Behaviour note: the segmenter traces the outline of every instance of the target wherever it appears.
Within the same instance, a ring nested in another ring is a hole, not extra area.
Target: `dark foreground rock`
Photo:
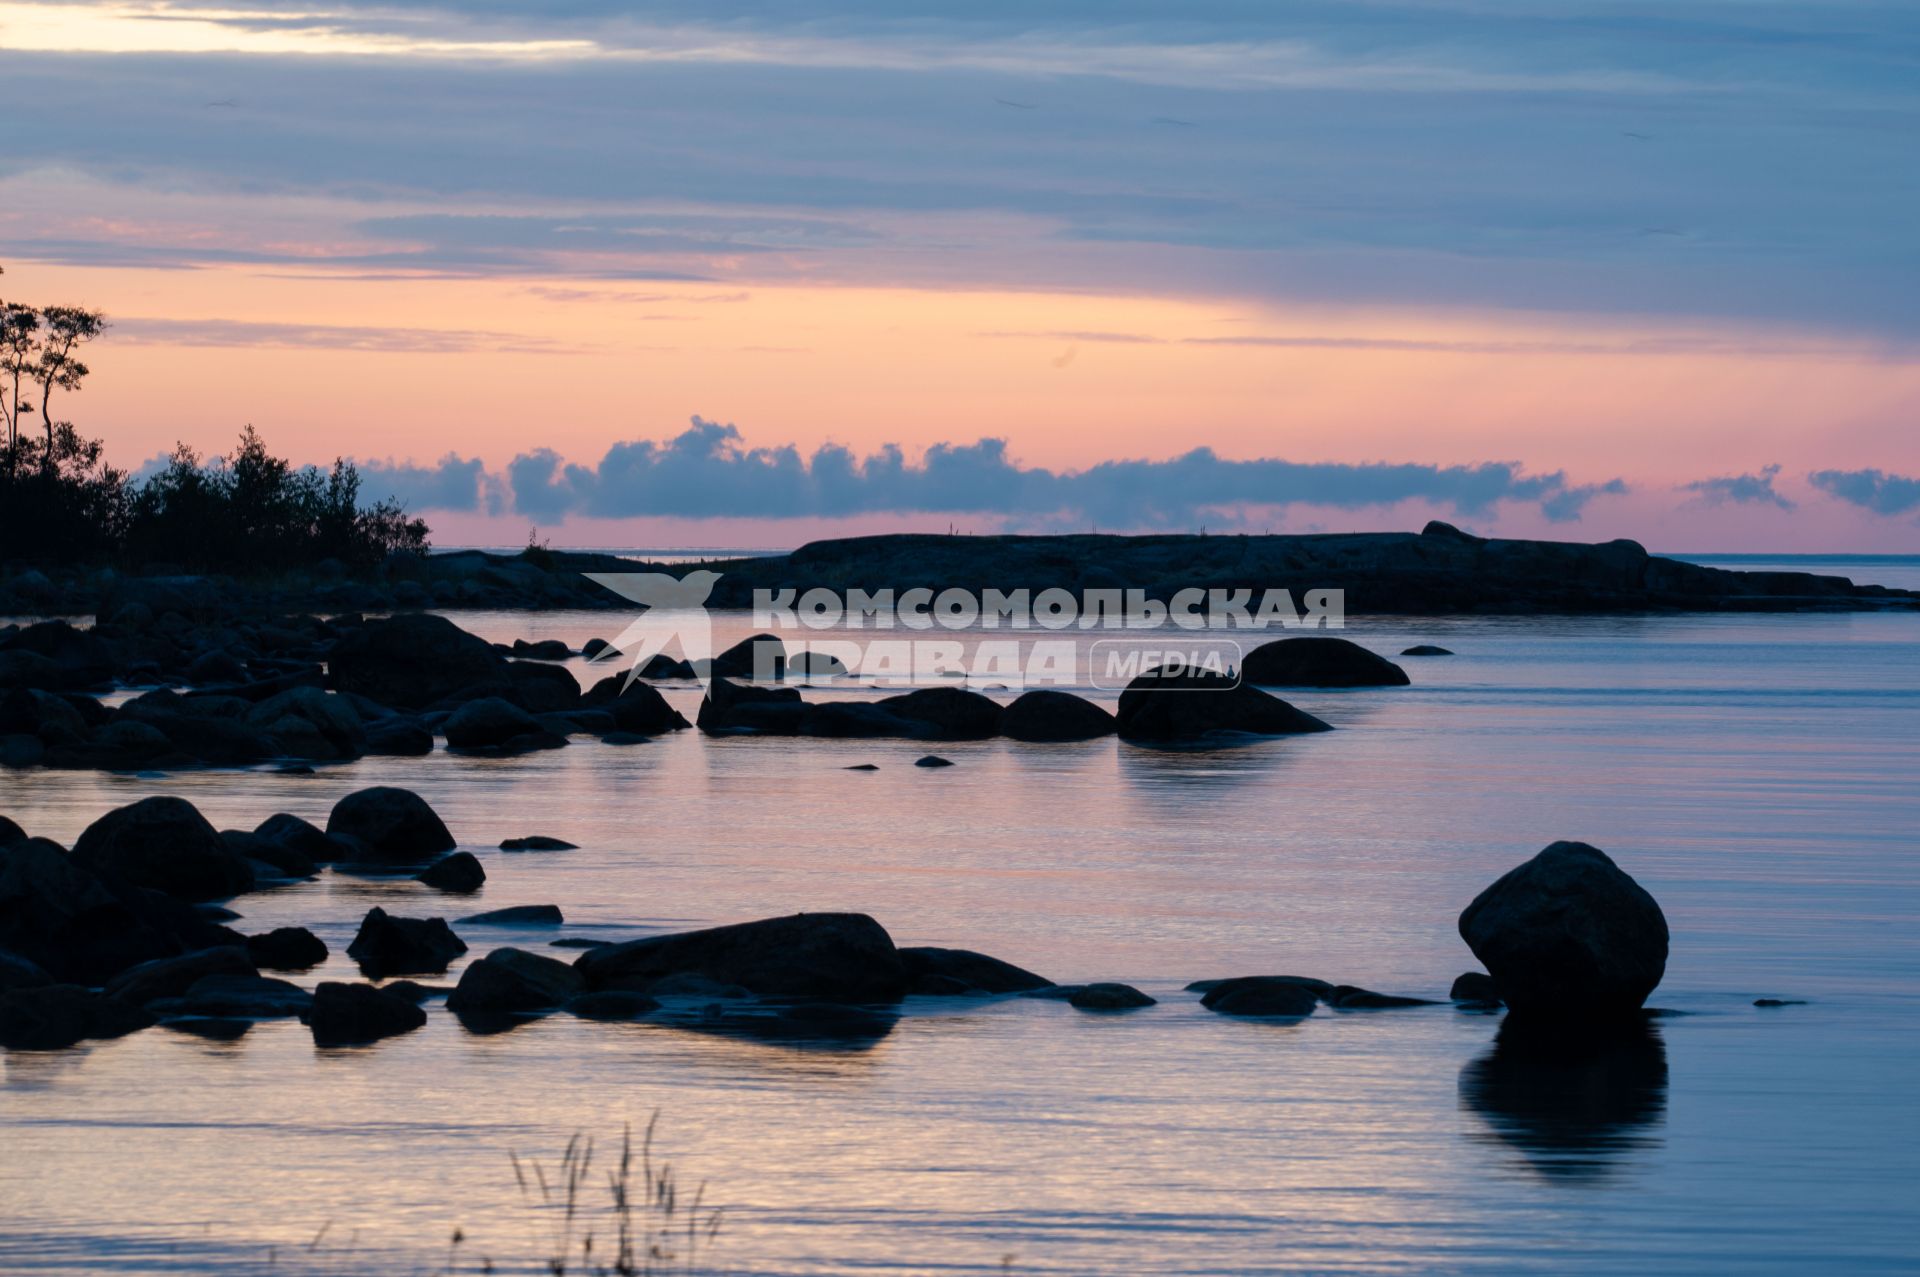
[[[1458,931],[1491,976],[1499,996],[1517,1016],[1566,1021],[1624,1019],[1636,1013],[1663,976],[1669,941],[1667,924],[1655,899],[1599,849],[1580,842],[1556,842],[1485,889],[1460,915]]]
[[[356,936],[347,951],[369,978],[382,979],[393,975],[442,974],[454,959],[466,952],[467,947],[441,918],[418,919],[392,916],[377,905],[366,915]]]
[[[1076,695],[1054,689],[1036,689],[1024,693],[1006,707],[1001,722],[1001,731],[1011,739],[1029,742],[1063,742],[1093,739],[1113,734],[1117,729],[1116,717],[1104,708]]]
[[[912,981],[911,993],[933,996],[971,996],[1013,993],[1052,986],[1053,982],[1032,972],[996,958],[969,950],[933,947],[912,947],[897,950],[898,955]]]
[[[263,969],[296,971],[309,969],[324,962],[330,953],[324,942],[304,927],[282,927],[263,934],[246,937],[246,950],[255,965]]]
[[[1082,1010],[1097,1011],[1124,1011],[1155,1005],[1157,1000],[1130,986],[1120,983],[1100,982],[1077,987],[1067,999],[1069,1005]]]
[[[529,926],[561,926],[564,921],[563,913],[558,906],[550,904],[537,904],[505,907],[461,918],[459,922],[477,924]]]
[[[860,1003],[895,1003],[910,990],[911,978],[887,931],[866,914],[820,913],[790,915],[684,933],[645,938],[584,952],[576,963],[590,990],[623,989],[646,993],[661,978],[693,973],[727,984],[736,984],[762,996]]]
[[[348,795],[335,804],[328,818],[327,833],[357,838],[375,860],[399,863],[419,863],[454,848],[456,842],[441,819],[423,799],[409,790],[395,787],[371,787]]]
[[[583,994],[570,1000],[564,1009],[581,1018],[600,1021],[616,1022],[637,1019],[658,1009],[661,1004],[651,996],[627,991],[610,990]]]
[[[146,1005],[158,999],[182,994],[201,979],[210,976],[256,976],[258,972],[247,950],[240,946],[220,946],[177,956],[152,960],[133,966],[106,983],[104,993],[134,1005]]]
[[[447,1003],[448,1009],[463,1016],[515,1015],[556,1009],[584,991],[582,976],[571,965],[549,957],[515,948],[500,948],[467,966]]]
[[[1337,688],[1408,685],[1410,680],[1402,668],[1348,639],[1330,636],[1302,636],[1280,639],[1260,646],[1245,654],[1241,675],[1249,682],[1275,686]]]
[[[458,894],[467,894],[479,890],[486,880],[486,874],[482,865],[471,853],[456,851],[435,862],[415,876],[417,881],[437,890]]]
[[[323,982],[316,988],[308,1022],[316,1045],[324,1047],[366,1044],[421,1028],[426,1022],[426,1013],[419,1005],[400,995],[366,984]]]
[[[75,862],[96,873],[109,873],[134,885],[154,889],[183,900],[216,900],[242,893],[254,886],[254,873],[189,802],[174,796],[152,797],[107,813],[83,831],[72,852]]]
[[[1117,715],[1119,736],[1125,740],[1156,745],[1200,741],[1219,734],[1278,735],[1330,731],[1331,725],[1261,690],[1224,675],[1201,671],[1170,674],[1150,671],[1133,680],[1121,694]]]
[[[180,995],[157,1000],[147,1005],[150,1011],[163,1017],[224,1018],[264,1019],[303,1016],[310,1013],[314,1002],[312,994],[288,981],[256,975],[210,975],[197,981]]]
[[[421,709],[462,691],[503,687],[508,683],[507,662],[484,640],[465,631],[443,617],[422,613],[398,615],[366,623],[334,644],[329,657],[329,673],[336,689],[362,695],[382,705]]]
[[[54,984],[0,992],[0,1047],[12,1050],[54,1050],[71,1046],[85,1040],[115,1038],[155,1024],[156,1018],[144,1009],[78,985]]]
[[[31,837],[0,848],[0,947],[24,958],[60,981],[99,985],[135,963],[238,942],[240,937],[202,916],[193,906],[156,891],[137,887],[109,873],[96,875],[54,843]]]

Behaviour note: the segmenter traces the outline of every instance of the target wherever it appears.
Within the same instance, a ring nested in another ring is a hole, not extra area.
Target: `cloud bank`
[[[1856,470],[1822,470],[1809,475],[1809,481],[1823,491],[1841,500],[1879,515],[1903,515],[1920,509],[1920,479],[1884,472],[1875,468]]]
[[[415,510],[510,513],[549,523],[571,518],[838,518],[869,514],[951,513],[996,516],[1011,526],[1099,526],[1118,529],[1235,526],[1255,511],[1307,505],[1353,511],[1419,501],[1466,516],[1486,516],[1502,503],[1528,503],[1553,522],[1575,522],[1593,499],[1629,490],[1621,479],[1578,485],[1560,471],[1535,475],[1513,461],[1466,464],[1297,462],[1276,458],[1229,460],[1204,447],[1167,460],[1112,460],[1075,472],[1020,465],[1001,438],[933,445],[915,462],[896,444],[864,456],[832,443],[804,455],[797,446],[748,447],[736,426],[694,418],[688,430],[666,441],[640,440],[617,442],[593,465],[569,462],[547,448],[516,455],[496,479],[476,460],[449,455],[432,467],[387,461],[362,464],[368,496],[396,495]]]
[[[1783,468],[1778,464],[1772,464],[1762,468],[1758,473],[1703,479],[1680,485],[1680,490],[1696,494],[1699,501],[1708,505],[1738,504],[1747,505],[1771,505],[1784,510],[1794,509],[1794,502],[1775,489],[1775,481]]]

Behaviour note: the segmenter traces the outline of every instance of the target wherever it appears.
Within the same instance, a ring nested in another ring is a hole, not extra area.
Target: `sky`
[[[295,461],[356,460],[370,496],[398,496],[448,544],[770,547],[869,531],[1322,531],[1415,528],[1435,516],[1481,532],[1707,551],[1920,551],[1920,11],[1908,2],[1521,0],[864,3],[329,0],[0,2],[0,74],[17,118],[0,147],[0,297],[100,307],[113,326],[87,353],[93,376],[61,411],[135,472],[180,443],[217,455],[250,423]]]

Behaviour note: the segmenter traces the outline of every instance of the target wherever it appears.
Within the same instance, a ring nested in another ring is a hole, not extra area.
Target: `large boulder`
[[[710,674],[715,678],[778,680],[785,678],[787,657],[784,641],[775,634],[757,634],[737,643],[711,659]]]
[[[83,1040],[115,1038],[154,1024],[154,1016],[138,1007],[78,985],[57,984],[11,990],[0,994],[0,1046],[12,1050],[51,1050],[69,1047]]]
[[[28,836],[19,824],[0,814],[0,847],[4,847],[12,843],[26,840]]]
[[[0,848],[0,946],[34,963],[59,980],[95,985],[136,963],[230,942],[233,934],[199,916],[191,906],[166,895],[93,873],[54,843],[33,837]]]
[[[71,854],[77,863],[97,873],[110,873],[130,883],[191,901],[216,900],[245,892],[254,885],[254,872],[192,804],[178,797],[157,796],[116,809],[99,818],[81,834]]]
[[[497,949],[468,966],[447,1002],[448,1009],[465,1016],[513,1015],[555,1009],[583,991],[583,978],[573,966],[546,956],[511,947]]]
[[[329,674],[336,689],[363,695],[383,705],[421,709],[461,690],[491,686],[504,688],[509,681],[508,664],[486,641],[463,630],[442,616],[414,612],[367,622],[337,642],[328,657]]]
[[[334,982],[323,982],[315,989],[313,1003],[306,1017],[316,1045],[324,1047],[358,1045],[405,1033],[424,1026],[427,1016],[420,1006],[397,993],[365,984]]]
[[[1104,708],[1076,695],[1055,689],[1035,689],[1024,693],[1006,707],[1001,720],[1002,733],[1012,739],[1029,742],[1060,742],[1086,740],[1113,734],[1118,729],[1114,715]]]
[[[746,734],[793,735],[798,733],[810,707],[804,704],[797,689],[787,687],[765,688],[714,677],[697,712],[696,724],[702,732],[710,734]]]
[[[349,697],[328,693],[317,687],[301,685],[261,700],[244,714],[247,724],[265,731],[291,756],[318,759],[353,759],[365,752],[366,736],[362,720]]]
[[[887,932],[870,916],[853,913],[804,913],[676,934],[656,936],[590,950],[575,962],[590,990],[623,989],[644,992],[659,979],[678,974],[698,974],[725,984],[737,984],[759,995],[856,1003],[894,1003],[908,992],[912,978]]]
[[[1623,1019],[1638,1011],[1664,974],[1670,937],[1664,915],[1653,897],[1604,853],[1584,843],[1560,841],[1504,875],[1475,898],[1459,917],[1459,933],[1491,976],[1498,994],[1516,1016],[1567,1021]]]
[[[491,750],[505,748],[520,740],[539,741],[550,735],[529,712],[502,698],[488,697],[467,702],[447,717],[441,729],[450,748],[465,750]]]
[[[365,752],[370,755],[393,756],[422,756],[432,753],[434,746],[434,733],[417,719],[409,716],[396,714],[373,722],[367,726]]]
[[[380,786],[357,791],[341,799],[330,811],[326,833],[358,838],[374,859],[399,863],[423,862],[455,847],[455,839],[433,809],[415,793],[402,788]]]
[[[1241,673],[1247,682],[1278,686],[1333,688],[1409,685],[1410,679],[1398,665],[1347,639],[1325,635],[1284,638],[1263,645],[1245,654]]]
[[[486,882],[486,874],[478,859],[468,852],[456,851],[432,864],[415,876],[416,880],[437,890],[464,895],[479,890]]]
[[[637,680],[628,685],[626,674],[615,674],[602,679],[586,692],[581,703],[610,713],[618,730],[649,735],[684,729],[689,726],[687,720],[667,702],[658,691],[647,683]]]
[[[392,916],[377,905],[368,912],[347,951],[369,978],[382,979],[394,975],[437,974],[445,972],[450,963],[468,948],[442,918],[417,919]]]
[[[316,864],[328,863],[345,858],[348,848],[306,820],[289,813],[277,813],[259,824],[252,832],[260,838],[278,844]]]
[[[1331,730],[1331,725],[1265,692],[1227,676],[1205,671],[1164,672],[1156,669],[1136,677],[1121,694],[1116,717],[1121,739],[1149,743],[1174,743],[1194,741],[1222,733],[1261,735],[1297,734]]]
[[[877,702],[878,707],[914,725],[915,738],[933,740],[967,740],[991,738],[999,733],[1003,711],[1001,705],[984,695],[959,687],[932,687],[884,698]]]

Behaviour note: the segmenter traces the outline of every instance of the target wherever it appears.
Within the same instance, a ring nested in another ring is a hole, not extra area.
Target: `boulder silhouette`
[[[339,800],[330,813],[326,833],[359,839],[373,859],[402,863],[426,861],[440,853],[454,848],[455,840],[443,822],[423,798],[406,789],[382,786],[359,790]]]
[[[110,873],[134,885],[154,889],[187,901],[215,900],[245,892],[255,884],[253,871],[191,803],[178,797],[158,796],[118,808],[99,818],[80,835],[72,854],[77,863],[97,873]]]
[[[897,1001],[910,989],[910,973],[886,931],[871,916],[850,913],[803,913],[682,933],[655,936],[590,950],[575,962],[590,990],[619,989],[647,992],[654,983],[673,974],[697,974],[725,984],[737,984],[758,995],[860,1003]]]
[[[1564,1020],[1624,1019],[1638,1010],[1663,976],[1670,938],[1663,913],[1653,897],[1600,850],[1584,843],[1557,841],[1483,890],[1459,917],[1459,933],[1491,976],[1497,991],[1514,1016]]]
[[[1036,689],[1024,693],[1007,706],[1001,720],[1002,733],[1012,739],[1029,742],[1060,742],[1092,739],[1112,734],[1118,729],[1114,715],[1102,707],[1076,695],[1055,689]]]
[[[1283,638],[1257,647],[1244,656],[1242,676],[1251,683],[1280,686],[1334,688],[1407,685],[1411,681],[1401,667],[1347,639],[1325,635]]]
[[[1125,740],[1147,743],[1174,743],[1199,740],[1218,733],[1269,735],[1306,733],[1332,730],[1330,725],[1280,699],[1226,675],[1204,671],[1153,671],[1135,677],[1121,694],[1117,716],[1118,734]]]

